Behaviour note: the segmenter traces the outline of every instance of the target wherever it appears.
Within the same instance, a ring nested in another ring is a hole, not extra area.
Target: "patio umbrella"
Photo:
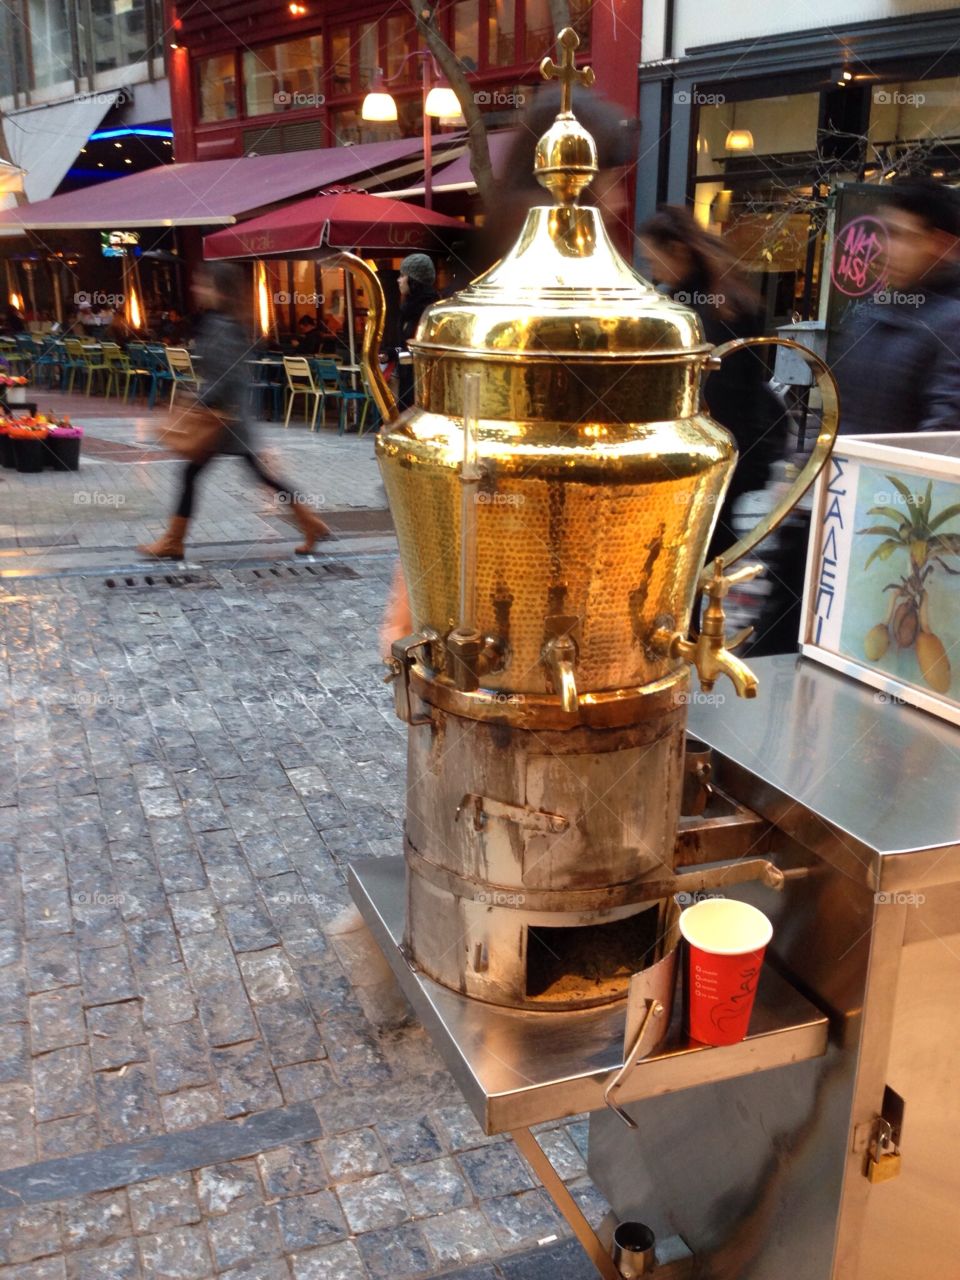
[[[298,201],[260,217],[207,235],[204,239],[205,260],[248,258],[314,256],[326,250],[358,250],[403,255],[413,251],[442,250],[454,233],[460,234],[473,229],[459,220],[401,201],[357,192],[337,192]]]

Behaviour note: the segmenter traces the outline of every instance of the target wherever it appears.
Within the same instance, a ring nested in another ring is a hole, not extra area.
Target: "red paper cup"
[[[685,910],[680,916],[679,927],[688,949],[688,1021],[690,1038],[709,1045],[726,1045],[740,1042],[747,1033],[765,950],[772,935],[772,925],[764,914],[752,906],[733,899],[718,898],[704,900]]]

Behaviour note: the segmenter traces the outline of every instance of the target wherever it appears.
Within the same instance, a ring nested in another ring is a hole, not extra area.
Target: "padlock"
[[[878,1121],[877,1133],[869,1148],[866,1171],[866,1175],[871,1184],[882,1183],[896,1178],[900,1173],[902,1160],[901,1153],[895,1144],[893,1129],[890,1122],[881,1117]]]

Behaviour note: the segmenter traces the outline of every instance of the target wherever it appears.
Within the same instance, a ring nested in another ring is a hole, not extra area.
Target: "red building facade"
[[[171,15],[170,83],[176,160],[185,161],[293,151],[416,135],[423,129],[419,60],[403,58],[419,46],[413,15],[406,0],[389,3],[304,0],[175,0]],[[483,111],[491,113],[491,125],[508,125],[526,86],[537,84],[540,58],[555,50],[548,0],[441,0],[439,19],[444,35],[468,72]],[[624,108],[624,115],[636,115],[640,19],[639,0],[629,0],[629,18],[621,0],[571,0],[571,17],[597,73],[598,89]],[[361,103],[380,67],[397,103],[399,119],[395,125],[370,125],[360,119]]]

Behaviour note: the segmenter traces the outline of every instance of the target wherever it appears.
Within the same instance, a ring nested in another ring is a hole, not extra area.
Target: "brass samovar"
[[[562,81],[561,112],[536,147],[536,176],[552,201],[530,209],[518,241],[502,260],[458,294],[427,309],[412,346],[417,405],[398,418],[374,361],[368,373],[386,419],[376,447],[397,534],[415,631],[394,644],[390,664],[398,712],[410,726],[405,837],[407,904],[405,947],[410,961],[433,979],[470,997],[522,1009],[573,1009],[623,998],[631,974],[660,957],[674,893],[686,882],[676,859],[691,664],[706,691],[725,673],[740,696],[754,696],[756,679],[725,641],[722,600],[731,583],[761,571],[758,565],[727,573],[798,502],[827,458],[838,423],[835,386],[826,368],[812,356],[823,401],[822,429],[811,457],[776,511],[726,556],[704,569],[707,545],[736,461],[735,441],[701,405],[702,378],[730,351],[777,341],[759,338],[710,348],[695,312],[660,295],[615,252],[597,209],[577,202],[597,170],[596,145],[570,112],[573,83],[592,83],[592,71],[574,69],[575,34],[565,31],[560,65],[544,60],[544,74]],[[357,262],[376,307],[382,307],[377,276]],[[700,594],[708,597],[696,640],[687,635]],[[372,356],[383,317],[377,315],[365,347]]]

